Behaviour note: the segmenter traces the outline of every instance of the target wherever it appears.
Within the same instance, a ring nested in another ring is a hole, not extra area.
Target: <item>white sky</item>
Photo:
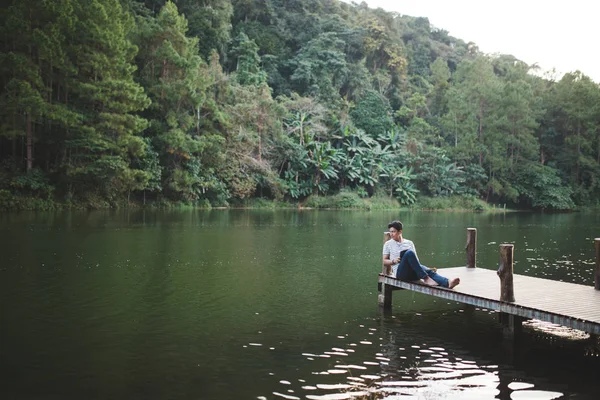
[[[372,8],[381,8],[407,15],[427,17],[433,26],[448,31],[450,35],[468,42],[475,42],[483,53],[494,53],[511,54],[530,65],[536,63],[545,70],[555,69],[559,73],[558,78],[564,73],[579,70],[593,79],[596,83],[600,83],[600,37],[598,28],[600,27],[600,0],[415,0],[364,0]]]

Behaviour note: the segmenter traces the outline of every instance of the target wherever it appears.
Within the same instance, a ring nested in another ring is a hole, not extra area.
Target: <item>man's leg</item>
[[[432,279],[439,285],[446,288],[449,287],[449,280],[446,278],[440,275],[436,272],[431,269],[424,267],[426,272],[428,276]]]
[[[425,269],[421,265],[418,260],[415,253],[409,249],[402,257],[397,269],[397,278],[403,280],[409,281],[421,279],[425,279],[428,275]]]

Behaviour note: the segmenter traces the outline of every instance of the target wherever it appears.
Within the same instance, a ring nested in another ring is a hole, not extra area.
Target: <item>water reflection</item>
[[[395,293],[393,314],[377,315],[376,275],[380,270],[382,231],[390,220],[400,218],[406,225],[406,236],[417,243],[420,258],[437,267],[464,265],[465,227],[478,227],[478,267],[495,269],[498,261],[498,243],[515,242],[516,272],[592,285],[593,249],[590,238],[597,237],[600,215],[575,215],[435,213],[211,210],[15,213],[0,213],[1,264],[0,271],[0,393],[7,398],[31,399],[46,398],[77,399],[133,398],[220,399],[330,396],[325,398],[371,397],[459,398],[510,398],[554,393],[596,400],[600,387],[593,373],[598,371],[598,343],[592,346],[590,337],[533,321],[526,327],[528,343],[516,352],[504,346],[495,313],[482,309],[468,312],[461,305],[409,292]],[[569,240],[555,238],[556,231]]]
[[[589,336],[575,334],[553,337],[551,326],[539,331],[541,323],[533,323],[525,327],[529,340],[513,346],[496,334],[495,317],[480,309],[472,314],[459,316],[468,319],[468,325],[455,326],[460,313],[433,316],[433,322],[418,318],[414,313],[386,314],[365,321],[346,323],[347,331],[336,334],[324,333],[324,341],[334,346],[301,353],[304,361],[295,366],[295,370],[308,372],[282,377],[274,373],[272,392],[256,396],[257,398],[314,399],[394,399],[398,398],[431,399],[546,399],[565,398],[575,394],[578,399],[596,399],[598,386],[588,379],[600,365],[597,355],[589,355],[588,347],[600,348],[597,342],[588,342]],[[564,361],[572,365],[585,366],[586,373],[561,370],[548,372],[539,366],[540,362],[556,366]],[[581,380],[587,379],[587,387],[582,387]],[[463,332],[469,326],[471,333]]]

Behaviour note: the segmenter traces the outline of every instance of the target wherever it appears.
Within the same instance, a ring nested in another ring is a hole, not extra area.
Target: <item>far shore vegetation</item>
[[[378,210],[429,211],[491,212],[498,212],[517,211],[503,204],[489,204],[482,200],[471,196],[452,196],[433,198],[420,196],[409,206],[400,204],[398,200],[385,196],[376,195],[369,197],[362,197],[357,193],[345,190],[333,195],[312,195],[301,201],[276,200],[267,198],[253,198],[235,202],[226,206],[213,206],[207,200],[195,203],[191,202],[157,201],[151,201],[144,204],[137,202],[112,204],[101,202],[93,204],[62,203],[46,200],[31,198],[14,199],[13,201],[21,201],[10,204],[0,203],[0,210],[24,211],[29,210],[45,211],[107,209],[148,209],[152,210],[165,209],[197,209],[201,210],[224,209],[242,209],[275,210],[289,209],[302,210],[350,210],[371,211]]]
[[[534,210],[558,212],[600,208],[600,85],[578,70],[559,76],[535,74],[536,68],[508,54],[484,54],[475,43],[456,38],[426,19],[369,8],[366,4],[326,0],[265,1],[259,0],[71,0],[65,1],[7,0],[0,13],[0,210],[94,209],[139,207],[256,208],[471,210],[475,211]]]

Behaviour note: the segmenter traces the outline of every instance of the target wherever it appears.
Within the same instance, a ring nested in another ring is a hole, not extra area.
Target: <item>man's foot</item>
[[[431,286],[438,286],[438,282],[437,284],[431,277],[428,276],[423,279],[423,280],[426,285]]]
[[[451,289],[452,289],[460,283],[460,279],[459,278],[455,278],[451,280],[450,279],[448,288]]]

